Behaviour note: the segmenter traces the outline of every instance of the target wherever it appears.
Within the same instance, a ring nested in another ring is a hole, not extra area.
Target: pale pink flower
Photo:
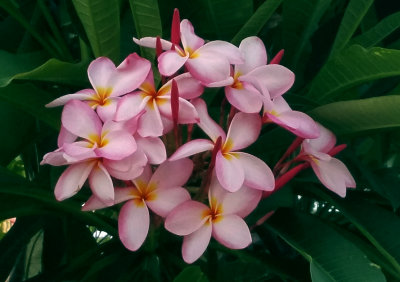
[[[135,53],[128,56],[117,68],[110,59],[103,57],[98,58],[91,63],[88,68],[88,76],[93,89],[85,89],[73,94],[69,94],[61,97],[46,105],[47,107],[51,107],[63,105],[72,100],[80,100],[85,101],[94,109],[96,109],[101,119],[104,121],[112,119],[115,113],[117,102],[120,96],[131,92],[140,86],[146,77],[151,67],[150,62],[140,57]]]
[[[89,178],[89,183],[93,193],[102,201],[108,205],[112,204],[114,195],[111,175],[123,180],[138,176],[147,162],[147,157],[142,151],[136,152],[137,145],[132,135],[124,130],[120,130],[115,128],[112,121],[107,122],[103,125],[100,119],[94,111],[86,104],[78,100],[71,100],[65,106],[62,113],[62,123],[63,127],[58,142],[61,147],[54,152],[47,154],[41,163],[47,163],[55,165],[60,165],[71,164],[60,177],[55,188],[55,195],[57,200],[61,201],[74,195],[81,189],[87,178]],[[78,141],[74,140],[79,137]]]
[[[132,118],[145,109],[144,114],[140,117],[137,130],[139,135],[144,137],[153,136],[160,136],[167,131],[172,128],[171,93],[171,88],[172,80],[169,81],[158,90],[155,89],[153,73],[150,71],[145,81],[140,85],[139,90],[125,96],[119,101],[114,119],[117,121],[123,121]],[[200,96],[203,91],[203,86],[188,73],[185,73],[174,78],[177,84],[180,97],[178,99],[179,104],[178,123],[183,124],[194,123],[198,122],[198,116],[196,111],[192,104],[184,99],[191,99]]]
[[[127,201],[122,207],[119,214],[118,223],[119,235],[122,242],[127,249],[134,251],[140,248],[147,236],[150,223],[149,209],[161,217],[166,217],[172,209],[184,202],[190,200],[190,196],[186,189],[182,188],[191,175],[193,167],[193,162],[187,158],[172,162],[167,161],[161,164],[152,175],[150,166],[147,165],[142,175],[132,181],[134,186],[115,189],[115,204]],[[107,207],[93,195],[84,205],[83,210],[91,210]]]
[[[316,175],[323,185],[340,196],[345,198],[346,192],[346,187],[355,188],[356,184],[354,179],[345,165],[339,160],[330,156],[329,153],[334,147],[336,143],[336,138],[334,134],[324,127],[319,124],[320,136],[315,139],[305,139],[302,144],[301,154],[305,160],[309,162]]]
[[[248,246],[252,241],[249,229],[243,218],[247,216],[257,205],[261,197],[262,191],[251,189],[245,186],[236,192],[232,193],[228,192],[221,187],[216,177],[212,177],[209,193],[209,206],[199,202],[190,200],[185,202],[173,209],[166,219],[164,228],[173,233],[184,237],[182,248],[182,255],[185,262],[190,263],[194,262],[203,254],[207,247],[212,236],[223,245],[232,249],[242,249]]]
[[[233,72],[233,83],[229,84],[225,88],[226,99],[236,108],[243,112],[250,113],[255,113],[260,111],[263,103],[263,96],[268,98],[280,96],[288,90],[294,84],[294,74],[288,69],[283,66],[275,64],[267,65],[267,55],[265,47],[261,39],[254,36],[243,39],[239,47],[244,59],[244,63],[240,64],[235,64]]]
[[[174,45],[174,50],[167,51],[161,54],[158,59],[160,73],[165,76],[170,76],[177,72],[184,65],[193,77],[205,84],[215,83],[228,80],[232,81],[230,74],[230,64],[237,64],[242,63],[241,53],[238,48],[230,43],[223,41],[212,41],[205,44],[204,40],[195,34],[192,24],[186,18],[180,22],[180,34],[182,46]],[[134,38],[135,43],[144,46],[156,48],[156,39],[147,37],[139,40]],[[164,40],[161,43],[164,50],[171,49],[172,43]]]
[[[218,137],[221,137],[221,146],[216,155],[215,167],[216,175],[222,186],[227,190],[231,192],[238,191],[243,184],[251,188],[269,191],[273,190],[275,181],[271,170],[263,161],[256,157],[247,153],[237,151],[244,148],[255,142],[259,135],[261,128],[261,117],[257,114],[237,113],[234,117],[229,128],[227,136],[220,126],[213,121],[207,112],[207,107],[204,101],[200,99],[196,99],[192,102],[200,116],[199,126],[212,140],[202,139],[193,140],[181,146],[170,158],[170,160],[175,160],[198,153],[213,149],[217,141]]]

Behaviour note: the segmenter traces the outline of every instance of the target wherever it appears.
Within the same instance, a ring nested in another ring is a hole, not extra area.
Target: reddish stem
[[[284,54],[284,49],[283,49],[281,50],[280,50],[270,62],[269,64],[279,64]]]
[[[275,174],[279,171],[282,166],[282,162],[291,154],[300,146],[304,139],[305,138],[297,137],[288,148],[287,150],[279,160],[275,166],[273,170],[274,174]]]
[[[171,30],[171,42],[176,45],[179,45],[180,41],[180,16],[179,11],[176,7],[174,10],[172,21]]]

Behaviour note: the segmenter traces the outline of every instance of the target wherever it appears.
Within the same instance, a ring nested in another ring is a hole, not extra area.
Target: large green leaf
[[[366,48],[372,47],[377,44],[393,32],[400,27],[400,12],[398,12],[390,15],[385,18],[373,27],[364,33],[358,36],[351,40],[351,44],[358,44]]]
[[[358,45],[353,45],[342,52],[333,59],[327,62],[315,78],[312,83],[308,96],[318,101],[325,101],[335,99],[351,87],[370,81],[382,78],[391,77],[400,75],[400,50],[395,50],[376,47],[367,50]]]
[[[55,129],[58,130],[60,126],[60,116],[58,110],[52,110],[45,108],[45,105],[55,98],[47,92],[42,90],[31,84],[12,84],[0,89],[0,100],[6,101],[14,105],[25,113],[28,113],[42,121],[50,126]],[[14,122],[10,118],[8,122]],[[13,132],[17,131],[18,127],[13,131]],[[30,120],[27,117],[26,120]]]
[[[377,249],[400,274],[400,243],[398,239],[398,235],[400,232],[400,218],[393,213],[385,209],[366,201],[360,197],[349,195],[344,200],[337,197],[333,197],[329,194],[319,189],[313,189],[312,191],[324,199],[332,204],[342,212]]]
[[[258,34],[267,22],[278,7],[279,7],[283,0],[268,0],[263,3],[243,26],[233,38],[231,41],[233,44],[237,45],[245,38],[249,36],[253,36]]]
[[[308,113],[313,117],[337,134],[352,134],[372,130],[396,128],[400,127],[400,96],[384,96],[357,100],[336,102],[316,108]]]
[[[370,7],[375,0],[351,0],[347,7],[341,23],[331,50],[331,56],[335,54],[346,46]]]
[[[83,25],[85,30],[95,57],[105,56],[110,58],[115,62],[119,61],[120,43],[120,28],[119,5],[119,0],[71,0]]]
[[[73,85],[83,86],[88,84],[87,74],[86,73],[87,63],[76,63],[78,64],[63,62],[56,59],[51,59],[45,62],[45,56],[39,52],[33,53],[13,54],[0,50],[0,61],[4,67],[0,69],[0,87],[3,87],[9,84],[13,79],[34,80],[58,83]]]
[[[201,271],[200,267],[196,266],[189,266],[182,270],[182,272],[172,281],[177,282],[183,282],[187,281],[196,282],[207,282],[208,280],[204,273]]]
[[[331,281],[350,282],[369,282],[387,281],[377,265],[371,263],[361,251],[354,245],[343,237],[336,231],[314,216],[293,212],[289,210],[278,210],[267,222],[267,226],[270,228],[294,248],[300,252],[306,259],[314,264],[326,277],[330,277]]]
[[[285,53],[285,57],[295,69],[307,45],[310,41],[310,38],[317,29],[320,20],[331,3],[331,0],[288,0],[283,3],[283,37]]]
[[[162,26],[158,4],[158,0],[129,0],[130,4],[137,35],[138,38],[146,37],[147,36],[154,37],[158,36],[162,37]],[[140,47],[142,55],[143,56],[152,61],[155,56],[155,50],[143,47]]]

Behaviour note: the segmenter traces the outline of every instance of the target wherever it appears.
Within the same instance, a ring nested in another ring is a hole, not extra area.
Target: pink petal
[[[206,151],[211,150],[214,148],[214,143],[209,140],[205,139],[197,139],[188,142],[183,145],[177,149],[177,150],[169,159],[170,161],[174,161],[180,159],[202,152]]]
[[[92,195],[84,204],[81,209],[83,211],[88,211],[102,209],[108,207],[108,205],[107,205],[96,197],[97,196]]]
[[[264,44],[261,39],[255,36],[244,38],[240,44],[239,48],[242,53],[244,59],[244,63],[242,64],[235,65],[235,72],[239,72],[242,76],[243,75],[251,71],[256,68],[267,64],[267,55],[266,50]]]
[[[167,217],[165,221],[165,228],[172,233],[177,235],[184,236],[194,232],[200,228],[208,219],[207,215],[209,211],[209,207],[199,202],[190,200],[181,204],[172,210]]]
[[[113,73],[108,82],[107,86],[113,88],[111,96],[119,96],[131,92],[140,86],[147,76],[151,68],[151,65],[149,61],[139,56],[135,53],[134,53],[127,56],[123,62],[119,65]]]
[[[181,40],[182,44],[185,49],[188,47],[192,50],[194,51],[204,45],[204,40],[196,35],[194,32],[194,29],[192,25],[189,20],[185,19],[183,20],[182,20],[180,24]]]
[[[166,159],[166,149],[164,144],[160,138],[156,137],[148,137],[144,138],[138,135],[135,136],[135,137],[138,147],[139,148],[144,152],[150,164],[159,164],[165,161]]]
[[[109,174],[104,166],[98,161],[96,166],[94,166],[89,176],[89,182],[91,189],[93,193],[98,199],[104,203],[109,206],[113,205],[114,201],[114,188],[112,180]]]
[[[75,159],[66,155],[64,151],[62,149],[58,149],[56,150],[48,153],[43,156],[43,160],[39,163],[42,165],[47,164],[54,166],[61,166],[69,164],[75,162]]]
[[[196,231],[184,237],[182,248],[182,256],[185,262],[190,264],[197,260],[205,251],[208,245],[211,238],[212,230],[212,225],[208,223],[204,225]]]
[[[239,89],[234,88],[230,86],[225,87],[225,91],[226,97],[230,104],[242,112],[247,113],[258,113],[261,109],[263,103],[262,102],[261,94],[253,87],[247,83],[243,81],[243,88]]]
[[[159,110],[155,99],[153,99],[152,104],[151,104],[146,107],[146,111],[140,119],[139,121],[138,132],[142,137],[157,137],[162,135],[163,133],[163,125]]]
[[[240,217],[236,215],[232,214],[230,215],[224,215],[222,219],[216,222],[213,222],[212,230],[212,234],[215,239],[220,243],[225,246],[231,249],[242,249],[247,247],[252,241],[251,235],[248,227],[244,220]]]
[[[102,124],[99,118],[95,112],[86,104],[80,101],[76,100],[70,100],[65,106],[62,113],[62,125],[71,133],[77,136],[82,137],[87,139],[91,139],[93,135],[99,135],[101,131]]]
[[[77,136],[69,132],[65,127],[61,126],[60,133],[59,133],[57,141],[58,147],[62,147],[64,143],[73,143],[77,138]]]
[[[154,173],[150,181],[151,184],[155,184],[158,190],[163,189],[175,187],[179,187],[184,185],[192,174],[193,166],[193,162],[189,159],[185,158],[174,161],[167,161],[161,164]],[[173,175],[173,177],[170,176]]]
[[[131,200],[136,198],[138,197],[134,196],[137,191],[137,189],[133,187],[126,187],[122,188],[115,188],[114,191],[114,204],[116,204]]]
[[[173,187],[175,188],[164,189],[162,190],[158,189],[151,193],[152,196],[156,196],[154,200],[150,200],[146,202],[149,208],[155,213],[162,217],[166,217],[172,210],[180,204],[186,201],[190,200],[190,195],[186,189],[179,187]]]
[[[240,79],[243,81],[247,81],[251,83],[262,92],[266,97],[269,94],[272,99],[283,94],[290,89],[294,82],[295,77],[294,73],[285,67],[275,64],[277,65],[267,65],[259,67],[246,74],[241,76]]]
[[[178,53],[174,50],[170,50],[163,53],[158,57],[158,67],[161,74],[165,76],[170,76],[174,74],[176,72],[185,64],[189,57],[189,54],[184,57],[183,57]]]
[[[141,247],[147,236],[150,223],[149,211],[148,211],[147,207],[143,202],[137,203],[133,200],[128,202],[121,208],[118,220],[118,226],[119,236],[121,241],[126,248],[132,251],[135,251]]]
[[[134,92],[134,93],[126,95],[119,100],[117,106],[116,112],[114,118],[115,121],[124,121],[133,118],[141,112],[146,106],[151,97],[149,96],[143,96],[142,92]]]
[[[323,185],[335,193],[342,197],[346,197],[346,187],[355,188],[356,184],[354,179],[345,165],[339,160],[335,158],[330,158],[332,159],[328,161],[318,160],[310,162],[313,169],[318,178]]]
[[[232,85],[234,82],[234,78],[230,76],[223,80],[210,83],[204,84],[207,87],[212,87],[210,88],[218,87],[222,87]]]
[[[45,105],[47,107],[54,107],[64,105],[71,100],[79,100],[84,101],[91,100],[91,98],[97,93],[92,89],[85,89],[72,94],[68,94],[60,97]]]
[[[84,160],[97,157],[97,155],[94,150],[95,149],[89,146],[92,144],[86,141],[76,141],[78,142],[70,143],[65,143],[63,146],[65,153],[74,158],[77,160]]]
[[[262,192],[263,191],[250,188],[244,186],[236,192],[233,193],[227,192],[222,202],[223,211],[224,215],[235,214],[243,218],[250,214],[257,206],[260,200],[261,200]]]
[[[147,186],[150,181],[151,178],[153,173],[152,170],[151,166],[149,164],[145,166],[143,171],[142,174],[141,174],[133,180],[134,185],[137,187]]]
[[[179,92],[179,96],[185,99],[191,99],[199,97],[202,93],[203,93],[204,89],[203,85],[196,79],[191,76],[190,73],[184,73],[180,75],[175,77],[174,79],[177,83],[178,88]]]
[[[208,115],[207,106],[204,100],[198,98],[198,99],[191,100],[194,107],[195,107],[200,119],[199,126],[215,143],[219,136],[223,137],[222,138],[223,143],[226,139],[226,135],[222,128]]]
[[[116,113],[118,100],[119,100],[117,96],[116,98],[108,99],[106,104],[102,105],[99,105],[96,107],[96,111],[101,120],[104,122],[108,120],[112,120],[114,117]]]
[[[123,131],[112,131],[107,133],[102,137],[102,141],[106,144],[101,147],[94,149],[97,155],[108,159],[115,160],[120,160],[127,157],[136,151],[137,147],[136,143],[132,135],[127,132]]]
[[[91,171],[93,167],[96,163],[96,161],[89,161],[86,162],[70,165],[62,174],[58,180],[54,191],[56,199],[59,201],[69,198],[76,194],[81,188],[85,182]]]
[[[239,112],[233,118],[228,132],[226,141],[226,145],[231,146],[229,151],[233,151],[242,149],[247,147],[256,141],[259,135],[261,128],[261,117],[257,114],[248,114]]]
[[[230,192],[234,192],[240,189],[243,185],[245,176],[244,174],[244,170],[241,165],[239,160],[232,154],[226,155],[228,154],[222,155],[221,151],[219,151],[216,156],[216,162],[215,166],[216,174],[218,180],[223,188]]]
[[[225,80],[230,77],[230,65],[228,60],[224,57],[217,54],[207,53],[201,53],[199,51],[195,53],[198,54],[197,57],[188,59],[185,65],[190,73],[193,77],[199,80],[204,84],[208,84],[216,82]]]
[[[156,48],[156,37],[146,37],[139,39],[133,37],[133,41],[137,44],[144,47],[155,48]],[[172,45],[172,43],[166,40],[162,39],[161,38],[162,49],[165,50],[170,50]]]
[[[317,123],[320,133],[319,137],[315,139],[308,139],[303,142],[302,146],[304,150],[311,153],[313,151],[317,151],[325,153],[329,152],[334,146],[336,143],[336,138],[334,134],[329,130],[321,125]]]
[[[94,89],[104,88],[108,88],[109,87],[108,82],[110,78],[113,74],[114,73],[116,68],[114,64],[109,58],[105,57],[100,57],[93,61],[92,61],[88,68],[88,73],[89,79]]]
[[[229,64],[240,64],[244,63],[242,54],[239,48],[228,42],[219,40],[215,40],[217,41],[212,41],[207,43],[203,46],[197,50],[197,53],[202,54],[209,53],[210,55],[212,54],[216,57],[223,57],[228,60]]]
[[[268,118],[273,122],[281,126],[296,135],[303,138],[316,138],[319,136],[320,132],[318,127],[313,119],[304,113],[296,111],[289,111],[276,115],[267,113]]]
[[[118,179],[123,180],[131,180],[141,175],[148,161],[146,155],[141,150],[137,150],[136,152],[129,156],[123,159],[119,160],[115,160],[103,159],[103,164],[106,168],[110,175]]]
[[[178,123],[182,124],[186,124],[195,123],[199,122],[199,118],[196,110],[192,104],[184,99],[180,98],[178,98],[179,103],[178,122]],[[157,100],[158,107],[161,114],[169,119],[172,119],[171,105],[171,101],[170,96],[159,96]]]
[[[245,177],[244,184],[249,187],[252,188],[267,191],[272,191],[275,186],[275,179],[271,170],[263,161],[256,157],[252,155],[245,153],[236,153],[236,155],[239,160],[242,167],[244,171]]]

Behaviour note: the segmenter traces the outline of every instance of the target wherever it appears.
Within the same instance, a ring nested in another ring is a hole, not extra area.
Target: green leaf
[[[400,50],[395,50],[376,47],[368,50],[358,45],[352,45],[333,59],[327,62],[315,78],[307,96],[318,101],[324,101],[336,99],[347,90],[352,87],[367,82],[382,78],[391,77],[400,75]]]
[[[218,39],[223,40],[232,38],[236,33],[247,21],[251,17],[253,13],[253,6],[252,1],[244,0],[236,0],[233,5],[232,0],[205,0],[205,5],[210,16],[210,20],[218,38]]]
[[[380,42],[389,35],[400,27],[400,12],[398,12],[390,15],[383,19],[377,24],[373,27],[364,33],[358,36],[351,40],[351,44],[357,44],[361,45],[366,48],[372,47]]]
[[[173,281],[176,282],[185,282],[189,281],[194,282],[207,282],[208,280],[204,273],[201,270],[199,266],[189,266],[182,270],[181,273],[178,274]]]
[[[290,61],[292,66],[296,69],[300,59],[311,37],[318,27],[318,23],[331,3],[331,0],[290,0],[283,3],[283,35],[285,54],[286,59]]]
[[[44,81],[72,85],[83,86],[88,84],[87,74],[86,73],[87,63],[82,62],[77,64],[64,62],[56,59],[51,59],[45,62],[45,56],[39,52],[33,53],[13,54],[0,50],[0,61],[5,67],[0,69],[0,87],[6,86],[15,79]]]
[[[357,100],[337,102],[325,105],[308,112],[316,120],[330,129],[336,134],[348,134],[359,133],[370,130],[389,129],[400,127],[400,95],[398,96],[386,96],[363,99]]]
[[[88,37],[91,47],[95,57],[105,56],[110,58],[115,62],[119,61],[120,43],[120,30],[119,7],[119,0],[72,0],[72,1]]]
[[[278,7],[279,7],[283,0],[268,0],[263,3],[237,33],[230,42],[237,45],[245,38],[249,36],[253,36],[258,34],[267,22]]]
[[[332,47],[330,56],[332,57],[337,52],[342,50],[347,44],[351,38],[370,7],[375,0],[351,0],[347,7],[344,15],[340,25],[334,42]]]
[[[388,261],[399,274],[400,272],[400,243],[398,239],[398,234],[400,234],[400,218],[393,213],[376,205],[370,203],[364,200],[363,198],[349,195],[344,200],[337,197],[333,197],[329,194],[319,189],[312,189],[312,192],[329,202],[341,211],[376,248]]]
[[[307,260],[316,264],[323,273],[334,281],[346,282],[347,281],[356,282],[358,281],[363,282],[372,281],[370,282],[386,281],[384,276],[377,265],[371,263],[361,251],[354,245],[343,237],[336,231],[315,217],[297,212],[282,209],[277,211],[266,223],[269,228],[280,236],[290,245],[302,254]]]
[[[310,269],[311,277],[313,282],[335,282],[335,280],[325,272],[324,271],[318,264],[313,261],[311,261],[310,264]]]
[[[58,110],[51,109],[45,108],[45,105],[55,98],[47,92],[42,90],[31,84],[12,84],[8,86],[0,89],[0,100],[5,101],[12,104],[21,110],[25,113],[28,113],[42,121],[58,131],[60,127],[60,115]],[[14,122],[11,118],[8,122]],[[26,118],[24,120],[30,120],[32,119]],[[16,128],[13,132],[17,133]]]

